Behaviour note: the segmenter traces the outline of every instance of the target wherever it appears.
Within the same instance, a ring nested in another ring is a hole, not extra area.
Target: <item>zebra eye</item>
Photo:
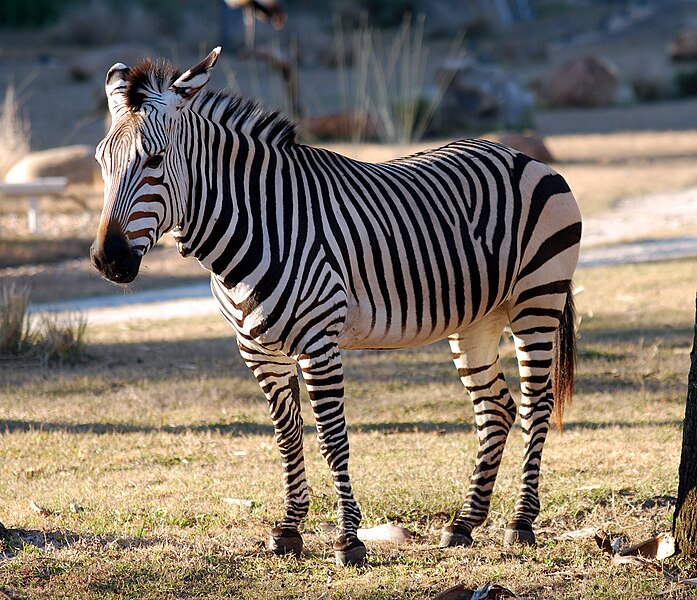
[[[163,160],[163,156],[159,154],[151,156],[145,161],[144,166],[146,168],[156,168],[160,166]]]

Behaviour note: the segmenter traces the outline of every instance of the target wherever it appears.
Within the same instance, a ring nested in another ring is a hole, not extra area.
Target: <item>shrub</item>
[[[49,365],[75,364],[84,358],[86,351],[85,335],[87,327],[87,322],[84,316],[78,313],[45,313],[33,318],[29,313],[29,293],[27,288],[18,288],[14,285],[3,286],[0,307],[0,356],[31,357],[39,359],[42,364]]]
[[[74,364],[80,362],[84,357],[86,353],[85,335],[87,327],[87,322],[85,316],[78,313],[45,313],[40,317],[39,328],[39,341],[36,345],[36,351],[44,364]]]
[[[27,288],[18,288],[14,285],[2,287],[2,302],[0,306],[0,355],[19,355],[25,353],[32,345],[32,336],[28,312],[29,295]]]

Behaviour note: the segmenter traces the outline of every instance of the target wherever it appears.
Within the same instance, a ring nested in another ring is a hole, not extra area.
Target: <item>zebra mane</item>
[[[276,143],[282,146],[293,144],[296,140],[296,129],[294,124],[278,112],[265,110],[255,101],[249,100],[225,90],[215,91],[203,90],[195,100],[192,108],[205,110],[206,117],[237,132],[244,132],[258,139]],[[173,82],[181,75],[181,71],[168,61],[163,59],[154,60],[146,59],[128,71],[125,94],[128,108],[133,112],[138,112],[153,94],[159,95],[167,91]]]
[[[181,75],[181,71],[168,61],[163,59],[153,60],[147,58],[128,71],[126,88],[125,92],[127,104],[130,110],[134,112],[140,110],[151,93],[160,94],[166,91],[177,78]]]
[[[219,123],[238,133],[244,133],[255,139],[266,141],[282,146],[290,145],[296,142],[296,128],[294,123],[277,111],[270,111],[265,109],[257,102],[223,90],[218,91],[204,90],[195,101],[196,107],[200,107],[200,112],[212,121]]]

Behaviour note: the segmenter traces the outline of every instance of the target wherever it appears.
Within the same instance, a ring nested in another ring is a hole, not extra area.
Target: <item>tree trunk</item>
[[[679,472],[679,480],[678,497],[673,526],[677,549],[683,556],[697,556],[697,312],[696,314],[693,346],[691,354],[691,366],[688,377],[688,388],[683,432],[682,451]]]

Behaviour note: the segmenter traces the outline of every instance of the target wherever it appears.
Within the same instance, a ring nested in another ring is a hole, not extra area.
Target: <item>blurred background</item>
[[[463,136],[484,136],[504,142],[552,164],[570,181],[586,216],[599,215],[626,196],[686,187],[697,184],[697,136],[693,131],[697,113],[697,2],[691,0],[312,0],[26,0],[0,0],[0,180],[14,184],[55,176],[67,178],[67,188],[33,198],[0,193],[0,274],[8,281],[27,282],[35,288],[34,300],[69,294],[54,286],[42,293],[41,274],[58,270],[69,279],[75,271],[90,270],[85,258],[101,206],[101,181],[92,154],[109,124],[103,87],[105,73],[115,61],[133,65],[145,56],[164,56],[186,70],[217,45],[224,47],[210,86],[229,89],[291,116],[298,124],[300,138],[368,160],[388,159]],[[111,288],[94,277],[79,287],[85,293],[108,293]],[[178,282],[188,276],[181,262],[166,283]]]

